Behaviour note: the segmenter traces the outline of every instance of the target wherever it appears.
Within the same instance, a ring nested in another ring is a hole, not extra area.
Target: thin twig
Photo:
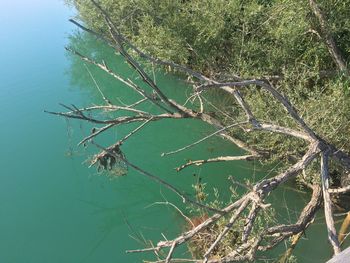
[[[171,152],[162,153],[161,157],[162,156],[165,156],[177,153],[192,147],[199,144],[200,143],[222,132],[226,130],[240,125],[247,124],[247,121],[243,121],[241,122],[235,123],[222,128],[208,135],[193,143],[185,146],[176,150],[170,151]]]
[[[208,159],[204,160],[199,160],[193,161],[191,160],[177,168],[175,169],[178,171],[180,171],[190,166],[194,165],[198,166],[209,163],[218,162],[235,161],[240,160],[244,160],[249,161],[254,159],[258,157],[254,155],[244,155],[242,156],[222,156]]]
[[[192,225],[192,227],[196,227],[195,226],[191,219],[182,212],[177,206],[170,202],[166,201],[164,202],[155,202],[147,206],[146,208],[156,205],[168,205],[174,208],[188,223]]]
[[[172,185],[160,178],[140,168],[121,156],[115,156],[114,152],[111,151],[106,148],[101,146],[98,144],[94,142],[91,143],[93,144],[102,150],[109,153],[110,154],[121,160],[130,167],[142,174],[148,177],[152,180],[158,183],[159,183],[170,190],[176,194],[182,199],[183,203],[187,202],[197,206],[206,210],[222,214],[226,213],[225,212],[208,206],[200,203],[189,198],[185,195],[179,190]]]
[[[100,88],[97,82],[93,76],[91,72],[87,66],[88,65],[84,64],[85,67],[93,81],[96,87],[101,95],[103,99],[106,103],[107,105],[111,105],[111,104],[110,100],[107,99]]]

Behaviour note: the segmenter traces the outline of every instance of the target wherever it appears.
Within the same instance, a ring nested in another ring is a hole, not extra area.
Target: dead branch
[[[299,232],[299,233],[293,236],[292,237],[291,245],[290,246],[280,259],[279,262],[280,263],[287,263],[288,261],[288,260],[292,254],[292,253],[303,234],[303,232]]]
[[[82,60],[96,66],[110,75],[116,79],[129,87],[133,90],[135,91],[145,98],[146,98],[151,102],[160,108],[168,113],[172,112],[169,110],[164,106],[155,98],[154,99],[152,95],[146,93],[143,89],[134,83],[129,79],[125,79],[111,70],[111,68],[110,70],[106,64],[107,63],[102,64],[95,61],[68,47],[66,47],[66,50],[78,56]]]
[[[125,116],[119,117],[112,119],[106,119],[102,120],[95,118],[89,117],[85,115],[78,109],[75,109],[80,112],[76,113],[72,114],[72,113],[58,112],[44,111],[51,114],[70,118],[83,120],[91,123],[100,124],[112,124],[114,125],[129,124],[129,123],[145,121],[151,118],[153,122],[162,119],[167,119],[171,118],[178,119],[182,118],[182,117],[176,114],[168,114],[166,113],[157,115],[153,115],[149,113],[147,115],[141,114],[133,116]]]
[[[78,112],[78,111],[82,112],[86,112],[102,110],[111,112],[120,110],[121,111],[127,111],[135,113],[143,114],[147,115],[148,114],[147,112],[135,109],[133,103],[132,105],[124,107],[123,106],[111,105],[97,105],[83,108],[79,108],[77,112],[77,110],[71,111],[66,112],[66,114],[74,114]],[[137,105],[146,100],[142,98],[142,102],[138,102],[138,104]]]
[[[253,202],[251,209],[246,219],[246,220],[242,237],[242,241],[243,243],[247,241],[249,236],[250,235],[256,218],[257,218],[259,211],[261,207],[255,202]]]
[[[324,41],[331,56],[334,61],[339,69],[347,74],[348,74],[345,60],[342,56],[341,53],[336,44],[329,28],[327,24],[325,16],[322,11],[319,7],[315,0],[309,0],[309,2],[310,6],[320,25],[320,28],[321,34],[324,39]]]
[[[151,116],[151,118],[147,120],[138,127],[122,138],[122,139],[118,141],[119,146],[120,146],[128,139],[134,134],[144,127],[146,125],[151,121],[152,121],[153,116],[152,118]]]
[[[96,1],[90,0],[103,16],[110,37],[103,36],[85,27],[74,20],[70,20],[83,30],[92,34],[106,42],[124,57],[125,61],[129,64],[153,92],[150,92],[111,70],[104,62],[100,63],[70,48],[66,49],[85,62],[95,66],[125,85],[142,97],[139,101],[127,106],[119,106],[112,103],[105,97],[90,71],[90,76],[98,89],[106,105],[96,105],[84,108],[62,105],[68,112],[47,112],[56,115],[100,125],[100,128],[94,128],[91,134],[82,139],[80,144],[91,143],[102,150],[91,159],[91,166],[96,164],[106,170],[111,170],[119,161],[173,192],[185,203],[191,204],[208,211],[208,217],[198,225],[193,224],[190,218],[181,213],[193,228],[182,233],[171,240],[161,240],[154,246],[147,248],[126,251],[127,253],[146,252],[157,252],[169,249],[166,258],[154,262],[198,262],[219,263],[237,261],[253,260],[257,251],[264,251],[274,247],[287,238],[304,232],[312,222],[323,200],[329,238],[336,255],[340,250],[335,229],[330,194],[348,192],[350,185],[337,189],[329,189],[329,159],[337,160],[345,169],[350,170],[350,156],[319,136],[303,119],[287,97],[280,93],[267,78],[243,79],[237,76],[227,80],[219,80],[211,79],[200,73],[178,64],[154,58],[140,50],[124,37],[113,23],[108,14]],[[278,174],[269,178],[258,181],[250,187],[244,186],[247,192],[221,209],[214,208],[191,199],[180,190],[159,177],[142,169],[126,158],[121,148],[133,135],[141,131],[144,126],[165,119],[185,119],[183,118],[200,120],[216,128],[214,132],[192,143],[178,149],[162,154],[166,155],[175,154],[194,146],[214,136],[220,136],[248,153],[241,156],[220,156],[204,160],[189,161],[176,169],[179,171],[191,165],[202,165],[207,163],[242,160],[251,160],[265,157],[263,152],[252,147],[229,132],[231,128],[239,129],[243,132],[268,132],[290,136],[303,141],[309,146],[301,158]],[[312,196],[309,202],[303,209],[296,223],[270,226],[263,229],[256,235],[252,234],[256,220],[270,204],[266,204],[266,198],[278,187],[306,169],[320,154],[321,158],[320,170],[322,185],[312,185]],[[155,64],[169,66],[197,79],[194,92],[191,98],[199,100],[199,110],[178,103],[165,95],[161,88],[146,72],[136,58],[132,57],[131,52]],[[256,86],[267,91],[285,109],[286,117],[292,118],[298,126],[297,129],[264,122],[256,118],[250,104],[245,101],[242,90],[250,88],[253,93]],[[240,119],[229,125],[206,113],[206,105],[201,96],[207,89],[221,89],[234,98],[244,114]],[[171,258],[179,245],[191,242],[195,236],[199,235],[220,221],[224,219],[226,226],[215,234],[202,258],[193,260]],[[108,147],[102,147],[94,142],[94,138],[113,127],[131,123],[142,123],[123,138]],[[325,38],[329,51],[341,71],[347,69],[328,30],[323,16],[314,0],[310,0],[310,4],[319,20],[321,25],[322,34]],[[224,256],[210,258],[237,222],[243,222],[244,226],[239,232],[240,241],[232,245],[232,249]],[[113,118],[92,117],[88,115],[100,111],[116,111],[117,109],[128,114]],[[150,102],[162,112],[157,114],[135,108],[143,102]],[[174,204],[176,210],[182,212]]]
[[[97,82],[93,76],[91,72],[88,67],[84,64],[85,67],[94,83],[97,89],[101,95],[101,96],[105,102],[107,106],[108,105],[112,105],[111,104],[110,100],[107,99],[103,93]]]
[[[218,83],[214,83],[206,85],[202,85],[199,90],[204,90],[210,88],[219,88],[231,93],[235,91],[227,88],[234,87],[240,88],[245,87],[252,85],[258,86],[268,91],[275,99],[279,101],[288,113],[290,117],[292,117],[301,127],[307,134],[310,140],[317,140],[317,137],[314,132],[304,121],[299,115],[296,110],[287,99],[281,94],[269,83],[265,80],[255,79],[251,80],[245,80],[234,82]]]
[[[169,263],[172,257],[172,255],[176,246],[176,245],[175,241],[172,246],[171,246],[168,254],[166,258],[165,263]]]
[[[126,44],[141,57],[159,65],[165,65],[169,66],[174,69],[185,73],[201,81],[205,81],[207,83],[218,83],[218,82],[208,78],[202,74],[198,72],[192,70],[184,66],[171,62],[164,61],[159,59],[156,59],[149,55],[140,51],[137,47],[132,44],[121,34],[117,32],[117,46],[104,37],[90,29],[83,26],[74,20],[69,20],[80,28],[89,33],[91,33],[100,39],[104,40],[108,44],[114,48],[118,49],[122,40]],[[235,144],[237,146],[249,152],[254,155],[258,156],[261,154],[242,141],[225,132],[219,133],[219,135]],[[199,118],[204,121],[220,129],[225,126],[218,120],[204,113],[200,114],[197,114],[187,109],[186,114],[192,113],[192,117]],[[129,80],[126,81],[107,68],[105,64],[104,65],[91,61],[74,50],[73,52],[75,54],[82,58],[81,59],[89,62],[93,64],[96,63],[97,66],[125,84],[128,85],[133,85],[132,83],[128,83]],[[110,29],[111,32],[113,27],[116,32],[116,28],[108,17],[108,21]],[[176,106],[184,111],[184,108],[177,104]],[[141,93],[145,98],[145,99],[149,99],[149,97],[145,96]],[[102,11],[102,7],[98,6],[99,10]],[[108,15],[104,12],[107,19]],[[143,92],[136,89],[137,92]],[[95,1],[93,5],[96,5]],[[239,77],[238,80],[242,80]],[[134,89],[136,87],[131,87]],[[128,56],[126,59],[130,57]]]
[[[336,230],[334,224],[333,214],[332,209],[332,204],[328,190],[329,186],[328,162],[328,152],[322,152],[321,155],[321,171],[322,185],[324,204],[325,217],[326,221],[328,234],[328,238],[333,248],[334,252],[335,255],[339,253],[340,253],[340,249],[339,244],[337,237]]]
[[[242,156],[222,156],[214,158],[207,159],[205,160],[201,160],[191,161],[191,160],[177,168],[175,169],[178,171],[180,171],[190,166],[194,165],[199,166],[207,163],[218,162],[234,161],[239,160],[245,160],[249,161],[254,159],[258,157],[254,155],[244,155]]]
[[[345,187],[333,189],[329,188],[331,189],[328,189],[328,192],[332,194],[336,194],[345,193],[350,191],[350,186],[345,186]]]
[[[100,11],[106,22],[108,29],[113,40],[115,42],[117,51],[125,58],[127,62],[140,76],[145,83],[149,85],[160,98],[166,104],[177,111],[183,114],[182,109],[177,107],[177,105],[172,103],[168,98],[161,90],[152,79],[152,78],[148,76],[139,63],[130,56],[128,52],[124,49],[123,45],[126,40],[121,35],[106,12],[102,9],[96,1],[92,0],[91,1]]]
[[[77,144],[80,145],[81,145],[95,137],[107,130],[113,127],[114,126],[116,125],[114,124],[108,124],[103,127],[98,129],[93,129],[93,131],[90,135],[86,137]]]
[[[309,202],[304,208],[300,215],[298,220],[295,224],[287,225],[280,225],[271,227],[266,230],[266,234],[270,236],[277,236],[281,233],[286,233],[286,234],[290,233],[291,235],[296,234],[306,229],[307,225],[311,223],[317,211],[321,206],[322,200],[322,190],[320,186],[318,185],[314,185],[313,188],[312,196]],[[266,250],[263,248],[259,248],[259,250]]]
[[[226,130],[240,125],[247,124],[246,120],[242,122],[240,122],[229,125],[218,130],[208,135],[193,143],[183,147],[179,148],[179,149],[164,153],[162,153],[162,156],[165,156],[177,153],[190,148],[197,145],[202,142],[216,135],[221,133]]]
[[[350,213],[349,211],[346,215],[346,216],[343,222],[339,231],[338,237],[338,241],[340,245],[342,244],[348,234],[347,234],[350,224]]]
[[[218,244],[222,239],[228,232],[234,224],[235,222],[243,211],[248,205],[250,200],[249,199],[245,199],[240,206],[235,212],[230,219],[228,223],[223,230],[212,244],[209,249],[205,252],[204,257],[203,263],[207,263],[209,255],[211,254],[213,250]]]
[[[107,154],[114,156],[116,158],[120,159],[127,164],[127,166],[132,168],[137,171],[141,174],[146,176],[152,180],[162,185],[170,190],[176,194],[182,199],[183,203],[187,203],[187,202],[204,209],[210,211],[215,212],[221,214],[221,215],[225,213],[225,211],[216,209],[195,201],[188,197],[175,187],[164,180],[144,170],[130,162],[122,155],[116,155],[116,147],[119,151],[119,145],[116,144],[107,148],[103,147],[99,145],[94,142],[91,142],[97,147],[103,151],[97,155],[100,157],[94,157],[94,159],[101,158],[101,156],[105,156]]]
[[[196,227],[186,232],[176,238],[177,239],[161,241],[152,249],[159,250],[166,247],[171,247],[174,242],[178,245],[182,244],[188,241],[195,235],[209,227],[223,216],[237,209],[235,213],[239,212],[237,216],[241,216],[242,213],[246,207],[251,201],[262,207],[267,207],[263,202],[264,198],[279,185],[285,182],[291,177],[296,176],[297,173],[301,171],[317,156],[318,152],[317,145],[313,144],[301,160],[293,166],[285,171],[269,179],[264,180],[256,184],[253,188],[253,190],[242,197],[238,200],[223,209],[221,214],[217,213],[212,216]],[[148,250],[141,250],[127,251],[130,252],[140,252],[151,251],[147,249]],[[257,244],[255,238],[253,242],[251,239],[252,244],[256,244],[256,245],[257,247],[261,240]],[[243,248],[237,248],[237,251],[232,254],[236,255],[238,250],[240,250]],[[230,262],[228,261],[212,261],[215,262]],[[258,247],[252,248],[247,246],[255,251]],[[228,258],[232,259],[232,255]],[[287,236],[282,239],[287,238],[289,236]],[[209,260],[208,262],[213,262]]]
[[[146,207],[146,208],[156,205],[167,205],[172,207],[188,222],[192,227],[196,227],[195,226],[191,219],[182,212],[177,206],[170,202],[166,201],[164,202],[155,202],[152,204]]]

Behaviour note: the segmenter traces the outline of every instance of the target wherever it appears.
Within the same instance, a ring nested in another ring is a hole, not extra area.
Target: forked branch
[[[66,49],[82,60],[100,69],[138,94],[141,98],[132,105],[115,105],[104,96],[90,71],[90,75],[103,98],[105,104],[83,108],[63,105],[67,112],[48,112],[56,115],[88,122],[98,125],[90,134],[81,140],[80,144],[91,143],[98,147],[101,151],[93,157],[91,164],[110,170],[119,161],[173,192],[183,201],[205,210],[209,216],[198,225],[191,224],[192,228],[184,231],[171,240],[160,240],[155,246],[127,251],[128,253],[145,252],[157,252],[164,249],[168,250],[167,255],[154,262],[198,262],[219,263],[236,261],[253,260],[257,252],[273,248],[284,240],[305,231],[312,222],[323,200],[329,238],[335,254],[341,252],[335,231],[330,194],[348,192],[350,185],[335,189],[329,189],[329,170],[328,163],[332,159],[339,163],[346,169],[350,170],[350,156],[317,134],[304,120],[293,105],[268,79],[260,78],[245,79],[235,76],[234,81],[210,79],[203,74],[172,62],[160,60],[142,51],[123,36],[104,9],[96,1],[90,0],[104,18],[109,36],[101,35],[73,20],[70,21],[83,30],[90,33],[106,42],[124,57],[125,61],[131,66],[149,88],[150,92],[128,79],[123,77],[109,68],[105,62],[100,63],[70,48]],[[134,134],[140,133],[145,125],[166,119],[178,120],[183,118],[201,120],[215,128],[214,132],[194,142],[164,154],[165,155],[175,154],[197,145],[214,136],[219,136],[247,152],[239,156],[220,156],[201,160],[189,161],[177,168],[178,172],[190,166],[210,163],[242,160],[247,161],[266,157],[263,151],[256,149],[232,134],[231,129],[238,130],[242,133],[257,132],[279,134],[304,141],[307,150],[302,157],[278,174],[256,182],[250,187],[246,187],[247,192],[221,208],[214,208],[191,199],[180,190],[161,178],[142,169],[126,158],[122,151],[123,144],[132,138]],[[294,178],[320,157],[321,164],[319,168],[322,183],[311,185],[313,192],[310,201],[303,209],[296,223],[270,226],[253,235],[255,222],[270,205],[266,203],[266,199],[277,187]],[[199,108],[194,106],[185,106],[166,96],[161,87],[153,81],[135,57],[134,54],[155,64],[169,66],[196,79],[193,97],[199,100]],[[256,87],[266,90],[278,104],[284,107],[286,116],[293,119],[298,126],[297,129],[264,122],[255,116],[252,106],[245,101],[242,89],[248,89],[254,93]],[[244,115],[228,125],[207,113],[207,105],[201,97],[208,89],[221,89],[234,99]],[[225,226],[213,236],[209,247],[202,253],[201,258],[192,260],[173,258],[174,253],[179,245],[192,242],[194,238],[217,224],[220,220],[225,222]],[[132,123],[140,123],[123,138],[107,147],[100,146],[93,140],[106,131],[116,126],[126,125]],[[310,0],[310,4],[320,23],[322,32],[333,58],[341,70],[346,70],[346,65],[328,33],[323,15],[314,1]],[[238,230],[238,240],[227,254],[219,257],[211,257],[230,231],[243,222],[244,226]],[[94,117],[93,112],[118,111],[126,114],[116,117]],[[152,104],[161,112],[156,114],[136,107],[140,104],[147,102]],[[190,222],[190,218],[182,214]]]

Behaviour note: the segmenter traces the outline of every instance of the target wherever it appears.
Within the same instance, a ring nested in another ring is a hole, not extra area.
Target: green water
[[[22,262],[83,263],[140,262],[146,255],[125,254],[125,250],[144,247],[137,241],[143,238],[155,241],[163,238],[160,233],[171,239],[183,228],[184,221],[173,209],[163,206],[149,206],[155,202],[169,200],[182,207],[181,202],[172,193],[130,169],[127,176],[111,179],[105,176],[100,176],[94,168],[88,169],[87,164],[82,163],[98,150],[91,146],[86,149],[75,146],[83,136],[89,133],[91,126],[71,120],[67,120],[43,113],[43,110],[63,110],[57,103],[64,103],[85,106],[103,102],[83,63],[64,52],[64,46],[69,45],[97,58],[103,58],[123,75],[138,81],[137,77],[118,56],[97,41],[83,34],[78,34],[75,28],[66,20],[74,13],[60,1],[33,0],[29,1],[3,0],[0,12],[0,56],[3,60],[0,64],[1,79],[0,86],[0,143],[1,147],[0,158],[1,169],[0,180],[0,263]],[[173,121],[169,120],[150,124],[124,145],[123,149],[129,161],[185,190],[188,194],[193,196],[192,185],[201,177],[204,182],[219,189],[224,200],[229,196],[227,175],[233,175],[237,180],[259,177],[261,173],[255,170],[255,164],[242,162],[209,165],[204,168],[198,167],[190,168],[178,174],[173,169],[189,158],[195,159],[241,153],[238,149],[218,138],[214,138],[196,147],[172,156],[160,157],[162,152],[172,150],[192,142],[214,130],[202,122],[183,120]],[[301,262],[322,262],[330,256],[322,216],[306,235],[312,242],[301,242],[295,251]],[[277,213],[286,221],[295,221],[298,209],[309,199],[307,195],[290,191],[285,187],[272,197],[278,208]],[[93,67],[88,66],[106,96],[114,102],[127,104],[135,101],[139,98],[123,86]],[[176,77],[157,72],[155,77],[157,82],[171,98],[184,101],[190,90]],[[135,126],[128,126],[114,129],[96,141],[106,146],[129,132]],[[273,252],[270,257],[275,257],[280,252]],[[289,210],[284,209],[287,202]]]

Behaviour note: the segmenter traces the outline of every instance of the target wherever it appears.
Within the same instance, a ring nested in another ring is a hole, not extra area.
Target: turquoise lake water
[[[168,238],[173,238],[184,226],[184,220],[177,212],[167,206],[151,205],[155,202],[169,200],[182,207],[180,200],[167,190],[132,170],[125,176],[112,179],[98,174],[95,168],[89,168],[84,162],[98,150],[90,145],[87,149],[76,146],[82,137],[90,132],[91,126],[44,113],[44,110],[63,110],[59,103],[73,104],[77,106],[86,106],[103,102],[83,63],[64,51],[64,46],[72,46],[88,54],[104,57],[110,65],[123,75],[138,81],[136,76],[120,58],[102,44],[90,37],[80,33],[68,20],[75,13],[60,1],[28,0],[2,0],[0,12],[0,54],[1,60],[0,105],[0,162],[2,169],[0,176],[0,262],[57,263],[85,263],[140,262],[150,255],[126,254],[124,250],[144,247],[138,240],[144,239],[155,241],[162,239],[161,232]],[[172,150],[201,138],[213,131],[212,127],[198,121],[179,120],[171,121],[167,120],[147,126],[122,147],[129,161],[170,182],[190,195],[194,195],[192,185],[201,177],[202,181],[219,189],[224,200],[229,196],[227,175],[235,176],[238,180],[260,176],[252,163],[241,162],[209,165],[205,167],[194,167],[177,174],[174,168],[190,158],[199,159],[239,153],[238,149],[218,138],[214,138],[192,149],[167,157],[160,157],[162,152]],[[295,250],[300,262],[323,262],[331,255],[321,213],[314,226]],[[306,194],[290,191],[288,185],[271,198],[277,206],[277,213],[286,221],[296,221],[298,209],[310,198]],[[93,67],[88,66],[105,94],[113,102],[127,104],[138,98],[124,87]],[[177,77],[157,72],[156,81],[170,97],[184,101],[190,90]],[[106,146],[130,131],[131,127],[115,129],[96,141]],[[271,258],[278,255],[279,251],[271,253]]]

